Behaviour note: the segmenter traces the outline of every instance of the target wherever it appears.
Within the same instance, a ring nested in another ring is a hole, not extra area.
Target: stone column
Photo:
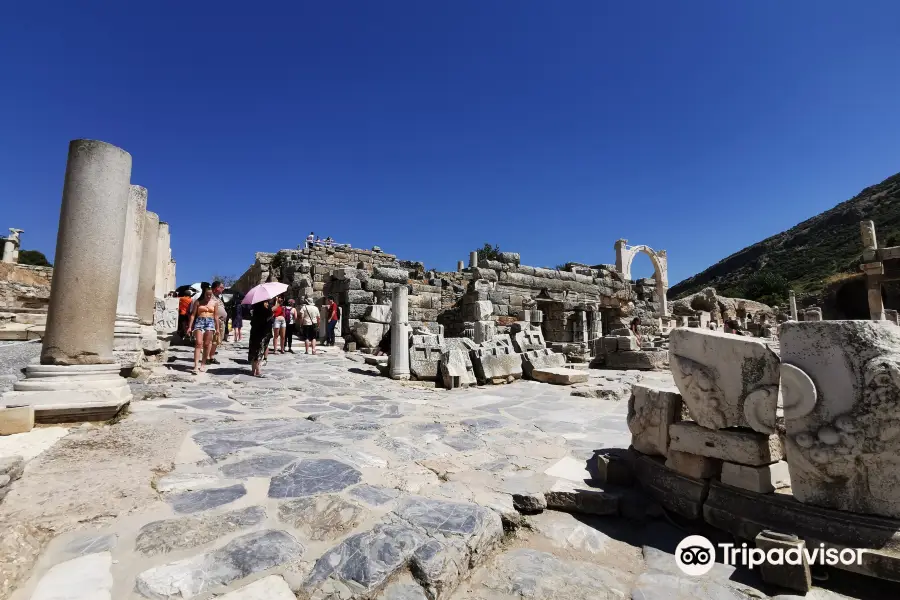
[[[164,298],[166,293],[169,291],[166,287],[166,270],[170,254],[169,245],[169,226],[167,222],[160,221],[158,231],[158,244],[155,280],[155,298]]]
[[[885,318],[881,286],[881,278],[884,273],[883,263],[879,262],[862,264],[861,269],[865,272],[868,301],[871,320],[884,320]]]
[[[478,253],[477,251],[473,251],[471,252],[470,253],[470,257],[469,264],[470,268],[474,268],[478,267]]]
[[[131,185],[126,213],[125,235],[121,265],[116,312],[114,350],[121,366],[126,369],[135,366],[136,359],[140,357],[141,341],[141,329],[137,311],[137,296],[143,238],[146,214],[147,189],[141,186]]]
[[[8,404],[29,404],[35,407],[36,420],[40,422],[107,419],[115,415],[132,397],[113,355],[114,329],[123,251],[132,159],[128,152],[107,143],[90,140],[75,140],[70,143],[63,192],[48,315],[40,362],[26,367],[26,378],[14,384],[14,391],[5,395],[2,402]]]
[[[392,300],[391,337],[390,375],[393,380],[409,380],[410,376],[408,325],[408,287],[404,285],[394,287]]]
[[[464,269],[464,262],[462,261],[458,261],[458,263],[457,268],[458,272],[462,272]]]
[[[15,246],[15,242],[9,239],[5,239],[3,248],[2,257],[2,262],[7,263],[14,263]]]
[[[158,246],[159,216],[155,213],[147,211],[145,218],[145,225],[141,255],[137,297],[137,313],[142,325],[149,326],[153,324],[155,294],[154,292],[156,277]]]
[[[798,318],[798,313],[795,294],[794,290],[789,290],[789,304],[791,319],[797,322]]]

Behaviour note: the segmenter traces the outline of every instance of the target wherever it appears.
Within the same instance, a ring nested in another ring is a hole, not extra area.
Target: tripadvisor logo
[[[716,546],[720,549],[720,556],[726,566],[742,566],[751,569],[766,563],[773,565],[800,565],[805,562],[811,565],[825,565],[829,566],[844,565],[862,565],[863,549],[850,549],[826,548],[824,544],[811,548],[804,547],[762,549],[748,546],[745,542],[739,546],[733,543],[720,543],[716,545],[703,536],[693,535],[685,538],[676,546],[675,556],[676,564],[683,573],[692,576],[703,576],[713,568],[716,558]]]

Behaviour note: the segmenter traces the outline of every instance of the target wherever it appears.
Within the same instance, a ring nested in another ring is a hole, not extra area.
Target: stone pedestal
[[[141,355],[141,326],[137,313],[137,296],[144,228],[146,219],[146,210],[147,190],[141,186],[131,185],[126,215],[125,234],[122,258],[115,326],[114,352],[121,368],[131,368],[139,364]]]
[[[115,320],[125,233],[125,222],[130,188],[131,156],[124,150],[103,142],[88,140],[76,140],[70,143],[58,232],[50,306],[39,365],[30,365],[26,371],[26,378],[16,383],[13,391],[5,395],[1,402],[8,405],[33,405],[38,422],[112,418],[130,399],[131,392],[113,355]]]
[[[396,380],[408,380],[410,376],[409,343],[408,334],[409,330],[408,315],[408,288],[404,284],[393,289],[392,305],[391,336],[390,377]]]
[[[158,242],[159,218],[156,213],[146,211],[139,275],[137,297],[137,314],[142,325],[149,326],[153,325]]]

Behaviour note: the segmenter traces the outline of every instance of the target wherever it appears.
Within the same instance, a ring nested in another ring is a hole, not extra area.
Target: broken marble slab
[[[317,541],[328,541],[336,539],[344,535],[358,526],[369,512],[359,505],[348,501],[336,495],[326,494],[313,497],[302,498],[285,502],[279,505],[278,512],[279,520],[290,525],[302,533],[305,539]]]
[[[260,524],[266,519],[266,509],[260,505],[214,515],[205,515],[201,517],[188,517],[156,521],[146,524],[140,529],[135,542],[135,549],[146,556],[151,556],[200,546],[233,532]]]
[[[136,589],[147,598],[162,600],[187,599],[219,586],[223,586],[258,572],[287,564],[302,557],[305,549],[301,543],[284,531],[274,530],[263,530],[238,537],[220,548],[190,558],[151,568],[139,574],[136,581]]]
[[[110,600],[113,583],[112,568],[112,555],[108,552],[88,554],[56,565],[42,576],[31,596],[31,600]]]
[[[271,478],[268,494],[270,498],[290,498],[306,496],[330,492],[338,492],[359,482],[362,477],[360,471],[342,462],[331,459],[304,459],[290,465],[279,474]]]
[[[554,352],[546,348],[528,350],[522,353],[522,366],[524,378],[533,379],[532,372],[535,368],[541,369],[555,367],[563,367],[566,363],[566,359],[564,354]]]
[[[682,406],[681,396],[675,388],[649,382],[634,385],[629,401],[626,420],[632,435],[632,444],[635,449],[643,454],[664,456],[668,453],[670,440],[669,427],[681,418]]]
[[[543,367],[532,369],[532,378],[537,381],[558,385],[572,385],[578,383],[586,383],[588,380],[588,373],[582,370],[577,370],[572,368],[560,367]]]
[[[228,504],[246,495],[246,489],[243,484],[238,484],[227,487],[204,489],[169,495],[166,499],[176,512],[180,514],[193,513],[211,509]]]
[[[900,329],[890,321],[809,321],[784,323],[781,333],[782,372],[787,453],[793,493],[800,502],[841,510],[896,518],[900,517],[900,453],[897,415],[900,411]]]
[[[455,348],[452,348],[441,353],[439,368],[445,389],[454,389],[468,387],[477,383],[471,360],[467,351]]]
[[[703,427],[714,429],[743,426],[768,434],[774,433],[777,402],[779,393],[780,363],[778,355],[764,342],[755,338],[743,337],[716,331],[696,328],[676,328],[669,333],[670,367],[673,377],[693,420]]]
[[[747,430],[710,430],[690,421],[682,421],[669,426],[670,449],[745,465],[761,466],[777,462],[784,457],[782,444],[778,435],[768,435]]]

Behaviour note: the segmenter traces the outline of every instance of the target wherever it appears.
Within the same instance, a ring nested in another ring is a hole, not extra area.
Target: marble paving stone
[[[183,402],[184,405],[197,409],[215,409],[230,407],[234,402],[220,397],[209,397]]]
[[[468,433],[463,433],[443,438],[443,443],[460,452],[478,449],[484,447],[485,443],[478,437]]]
[[[217,515],[208,515],[200,517],[188,517],[151,522],[141,528],[135,541],[135,549],[146,556],[150,556],[197,547],[230,533],[259,524],[265,520],[266,512],[263,506],[254,506]]]
[[[285,466],[297,459],[295,455],[287,454],[269,453],[248,458],[241,461],[220,466],[219,469],[226,477],[240,479],[251,477],[269,477],[282,471]]]
[[[246,495],[246,488],[241,484],[237,484],[228,487],[196,490],[168,496],[166,500],[171,504],[176,513],[184,514],[207,510],[230,503]]]
[[[272,575],[256,581],[237,590],[218,597],[218,600],[297,600],[286,581],[281,577],[276,575]]]
[[[338,408],[326,404],[306,403],[293,405],[290,407],[302,413],[309,413],[326,412],[338,410]]]
[[[402,520],[422,528],[430,534],[453,535],[466,537],[473,549],[485,550],[498,542],[502,536],[502,524],[498,515],[489,509],[474,504],[450,502],[419,497],[409,497],[402,500],[400,504],[394,511]]]
[[[503,553],[479,570],[477,582],[493,592],[528,600],[593,600],[631,597],[627,574],[586,562],[564,560],[549,553],[528,549],[517,549]]]
[[[378,600],[430,600],[420,585],[411,580],[411,577],[409,581],[400,581],[389,584],[376,599]]]
[[[193,597],[217,586],[226,585],[255,573],[286,564],[302,557],[305,550],[303,545],[284,531],[264,530],[243,535],[233,540],[221,548],[186,559],[151,568],[138,575],[135,588],[145,597],[164,600],[185,599]]]
[[[358,504],[349,502],[336,495],[327,494],[314,497],[307,497],[285,502],[278,507],[278,516],[281,521],[290,525],[302,533],[304,538],[317,541],[335,540],[356,528],[368,512]]]
[[[475,418],[469,418],[461,420],[460,423],[464,426],[473,430],[474,432],[479,433],[483,431],[487,431],[504,427],[506,423],[501,420],[483,417],[479,417]]]
[[[112,569],[112,558],[109,552],[88,554],[56,565],[40,578],[30,600],[110,600],[113,583]]]
[[[616,545],[615,540],[595,527],[591,526],[591,522],[584,523],[585,517],[576,517],[571,514],[553,511],[547,511],[540,514],[532,516],[529,520],[533,529],[551,541],[553,545],[559,548],[584,552],[591,554],[603,554],[611,547]],[[636,562],[640,560],[636,557]]]
[[[319,559],[304,586],[308,590],[314,590],[330,579],[353,584],[364,592],[372,592],[382,585],[389,577],[407,563],[414,551],[427,541],[424,534],[408,526],[400,524],[379,524],[371,530],[351,536],[326,553]]]
[[[237,410],[227,409],[220,409],[216,411],[223,414],[236,415],[245,414],[242,412]]]
[[[362,477],[360,472],[347,464],[331,459],[304,459],[287,467],[282,473],[272,478],[270,483],[268,495],[272,498],[289,498],[307,496],[330,492],[338,492],[360,481]]]
[[[361,500],[372,506],[380,506],[389,502],[399,497],[400,492],[396,489],[370,485],[366,484],[361,484],[351,489],[349,493],[353,497]]]
[[[104,535],[86,535],[78,537],[67,544],[65,548],[65,552],[81,556],[108,551],[114,549],[117,543],[117,537],[114,533]]]

